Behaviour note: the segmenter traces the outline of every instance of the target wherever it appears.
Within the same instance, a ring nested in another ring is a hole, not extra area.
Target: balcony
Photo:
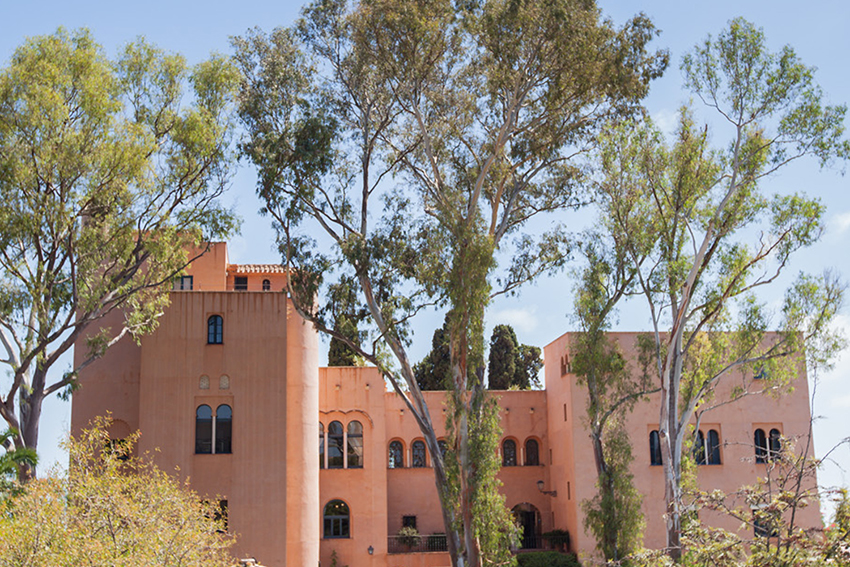
[[[429,535],[423,535],[413,538],[409,536],[388,536],[388,554],[415,553],[448,552],[446,534],[431,534]]]

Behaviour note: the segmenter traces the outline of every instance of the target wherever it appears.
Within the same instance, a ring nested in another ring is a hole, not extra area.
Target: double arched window
[[[327,428],[327,436],[325,436],[324,426],[320,421],[319,438],[320,468],[338,469],[347,468],[362,468],[364,461],[363,427],[359,421],[350,421],[347,427],[347,432],[340,421],[332,421]]]
[[[341,500],[332,500],[325,506],[323,516],[323,537],[327,539],[334,538],[350,538],[350,513],[348,505]]]
[[[208,318],[208,344],[223,344],[223,319],[221,315],[213,315]]]
[[[232,450],[232,410],[229,405],[223,404],[218,406],[214,416],[210,405],[202,404],[196,410],[195,454],[230,454]]]
[[[710,429],[708,432],[707,444],[705,435],[702,430],[698,430],[694,446],[694,457],[697,465],[717,465],[721,464],[719,435],[715,429]]]
[[[755,458],[757,463],[763,463],[774,460],[781,451],[781,434],[779,430],[775,428],[771,429],[767,437],[763,429],[757,428],[754,433]]]

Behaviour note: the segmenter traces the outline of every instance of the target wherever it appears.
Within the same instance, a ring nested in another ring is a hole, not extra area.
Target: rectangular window
[[[402,527],[410,527],[416,529],[417,525],[416,516],[414,515],[406,515],[402,517]]]
[[[235,276],[235,284],[234,289],[238,291],[244,291],[248,289],[248,278],[245,276]]]
[[[187,291],[193,289],[193,276],[189,275],[187,276],[179,276],[174,280],[173,285],[173,290],[178,291]]]
[[[563,405],[564,421],[567,421],[567,406],[565,402]]]

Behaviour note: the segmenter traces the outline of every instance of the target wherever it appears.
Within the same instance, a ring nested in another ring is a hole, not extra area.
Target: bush
[[[518,567],[581,567],[579,562],[574,554],[564,554],[553,551],[544,551],[542,552],[535,552],[521,553],[517,555]]]
[[[420,535],[416,527],[406,526],[400,529],[397,535],[399,543],[408,547],[417,547],[420,542]]]

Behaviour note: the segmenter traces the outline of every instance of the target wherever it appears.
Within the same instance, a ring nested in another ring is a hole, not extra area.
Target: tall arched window
[[[350,537],[350,514],[348,505],[340,500],[332,500],[325,506],[323,517],[324,523],[323,538],[346,538]]]
[[[388,468],[404,468],[403,457],[404,452],[402,443],[396,439],[389,444]]]
[[[701,430],[697,432],[696,439],[694,445],[694,454],[695,460],[697,465],[705,465],[707,461],[706,456],[706,451],[705,440],[703,432]]]
[[[778,429],[774,428],[770,430],[769,437],[768,458],[771,460],[777,459],[781,451],[781,434]]]
[[[446,453],[448,449],[448,445],[446,441],[443,439],[439,439],[438,442],[438,447],[440,451],[441,457],[445,458]]]
[[[265,291],[269,291],[271,288],[270,280],[265,278],[262,282],[262,290]]]
[[[517,457],[516,442],[510,439],[506,439],[503,443],[502,448],[502,467],[517,466]]]
[[[755,459],[756,463],[765,463],[767,459],[767,454],[768,450],[767,445],[767,439],[764,430],[757,428],[754,432],[754,437]]]
[[[525,466],[535,466],[539,465],[539,447],[538,442],[534,439],[528,439],[525,444]]]
[[[421,468],[426,467],[426,451],[424,442],[420,440],[417,440],[412,443],[411,450],[412,455],[411,460],[411,466],[414,468]]]
[[[348,424],[347,445],[347,468],[363,468],[363,429],[360,421],[352,421]]]
[[[344,468],[343,435],[343,425],[338,421],[332,421],[328,427],[328,468]]]
[[[213,315],[208,318],[208,344],[223,344],[223,318],[219,315]]]
[[[708,435],[708,449],[707,453],[709,465],[721,465],[719,433],[716,430],[710,429]]]
[[[324,426],[320,421],[319,426],[319,468],[321,469],[325,468],[325,449]]]
[[[227,454],[231,453],[232,439],[232,410],[229,405],[223,404],[218,406],[214,423],[215,441],[215,453],[220,454]]]
[[[658,466],[662,465],[662,456],[659,432],[656,430],[651,431],[649,436],[650,454],[650,464],[654,466]]]
[[[212,453],[212,421],[212,411],[209,405],[199,405],[196,411],[195,454],[208,454]]]

